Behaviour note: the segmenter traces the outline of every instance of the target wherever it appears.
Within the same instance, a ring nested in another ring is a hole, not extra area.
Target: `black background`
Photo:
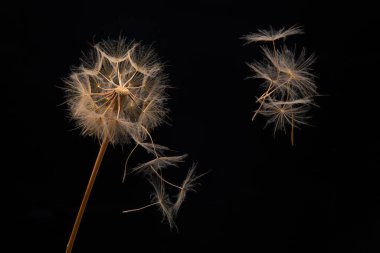
[[[90,50],[92,44],[104,39],[124,36],[153,46],[167,66],[166,71],[174,88],[170,90],[171,126],[162,126],[152,133],[157,142],[189,155],[189,163],[198,162],[198,173],[210,172],[201,179],[196,193],[190,193],[176,220],[179,231],[170,231],[167,223],[161,223],[160,213],[154,208],[126,215],[120,211],[144,205],[149,201],[150,186],[142,176],[129,176],[126,184],[121,183],[124,162],[130,147],[111,147],[107,151],[82,222],[73,252],[189,252],[226,250],[230,252],[380,252],[380,195],[378,178],[380,142],[378,128],[379,100],[377,90],[379,61],[378,18],[375,7],[363,1],[343,4],[277,1],[132,1],[126,0],[121,2],[97,1],[14,3],[2,6],[2,92],[3,161],[1,181],[4,240],[2,247],[9,244],[9,252],[64,252],[67,241],[98,150],[98,141],[81,136],[74,123],[67,118],[67,109],[64,104],[63,79],[69,75],[71,66],[79,64],[82,53]],[[319,107],[312,110],[311,126],[296,131],[295,147],[291,147],[288,136],[279,133],[274,139],[271,128],[263,129],[265,120],[249,121],[256,106],[253,98],[259,94],[258,80],[244,80],[250,73],[246,63],[260,57],[258,47],[254,45],[243,46],[241,36],[261,28],[290,26],[296,24],[304,26],[305,35],[289,38],[288,43],[315,53],[318,58],[314,66],[319,93],[326,95],[316,99]],[[179,182],[185,173],[182,168],[168,171],[168,178]],[[146,156],[141,152],[134,159],[135,164]]]

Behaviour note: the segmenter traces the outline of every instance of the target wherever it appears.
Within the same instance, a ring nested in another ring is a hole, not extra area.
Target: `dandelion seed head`
[[[162,65],[158,60],[156,55],[151,48],[144,47],[138,43],[126,43],[125,39],[109,40],[100,42],[94,46],[94,50],[83,60],[81,65],[75,69],[66,82],[67,100],[70,110],[71,117],[75,119],[83,134],[93,136],[103,140],[107,136],[111,143],[128,143],[130,139],[141,140],[145,137],[141,128],[150,130],[163,123],[168,110],[166,106],[167,95],[165,91],[167,87],[166,80]]]

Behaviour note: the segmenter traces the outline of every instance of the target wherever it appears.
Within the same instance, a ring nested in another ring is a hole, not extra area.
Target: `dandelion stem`
[[[80,224],[87,204],[89,198],[100,166],[104,155],[106,150],[109,143],[109,139],[106,137],[103,141],[99,150],[99,152],[94,165],[86,190],[75,221],[66,250],[66,253],[71,253]]]

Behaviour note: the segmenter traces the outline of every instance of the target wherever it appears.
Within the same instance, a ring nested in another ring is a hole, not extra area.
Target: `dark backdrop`
[[[229,252],[380,252],[378,240],[380,235],[379,146],[378,117],[379,113],[378,82],[379,55],[377,9],[363,1],[339,4],[316,2],[214,0],[210,1],[106,1],[15,2],[2,6],[2,106],[1,116],[3,147],[1,175],[3,223],[3,247],[9,244],[9,252],[64,252],[67,241],[99,147],[97,140],[82,137],[68,118],[64,103],[63,80],[69,75],[71,66],[80,64],[79,58],[99,40],[124,36],[153,46],[167,66],[166,72],[174,89],[170,89],[171,126],[162,126],[153,132],[156,142],[190,155],[188,160],[198,162],[198,173],[210,172],[201,179],[196,193],[190,193],[176,220],[179,231],[170,231],[155,208],[127,215],[120,213],[126,209],[141,206],[149,201],[150,187],[142,176],[130,176],[126,185],[121,183],[124,162],[130,146],[108,148],[84,216],[73,252],[217,252],[225,249]],[[290,26],[295,24],[304,26],[305,34],[287,40],[315,53],[318,58],[314,66],[319,93],[326,95],[315,99],[319,106],[311,111],[310,126],[296,131],[295,147],[290,146],[289,137],[280,133],[273,139],[271,127],[264,129],[264,120],[250,121],[253,112],[257,107],[253,98],[259,94],[258,80],[244,80],[250,73],[246,63],[260,57],[256,45],[243,46],[241,36],[261,28]],[[173,168],[168,175],[173,181],[180,181],[184,174]]]

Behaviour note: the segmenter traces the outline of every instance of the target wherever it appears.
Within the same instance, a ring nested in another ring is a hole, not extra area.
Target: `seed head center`
[[[128,88],[123,86],[119,86],[113,90],[118,94],[122,95],[126,95],[130,94],[130,92]]]

